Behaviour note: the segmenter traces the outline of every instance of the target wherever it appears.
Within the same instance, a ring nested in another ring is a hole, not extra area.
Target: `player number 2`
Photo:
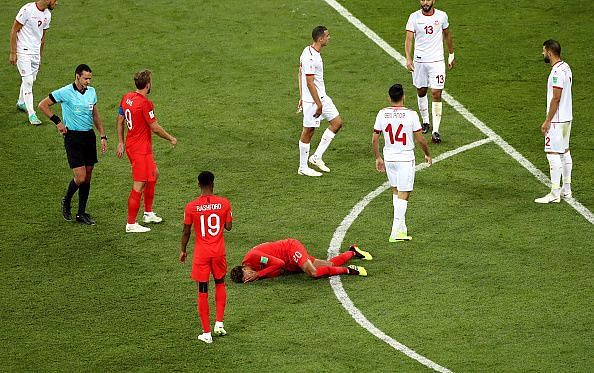
[[[388,124],[385,131],[387,132],[389,136],[388,135],[391,144],[393,144],[396,142],[401,142],[404,146],[407,142],[406,138],[406,134],[402,132],[403,126],[402,124],[399,125],[396,131],[396,132],[395,136],[393,133],[392,124]]]
[[[132,115],[130,110],[128,109],[126,109],[124,113],[126,123],[129,130],[132,130],[133,125],[132,122]]]
[[[204,215],[200,215],[200,225],[201,233],[202,237],[205,237],[207,232],[211,236],[216,236],[220,231],[220,217],[216,214],[212,213],[206,219]]]

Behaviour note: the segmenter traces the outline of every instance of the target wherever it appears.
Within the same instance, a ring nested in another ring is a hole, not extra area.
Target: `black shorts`
[[[93,130],[87,131],[80,131],[68,130],[64,137],[64,145],[69,165],[71,169],[83,166],[93,166],[97,161],[96,137]]]

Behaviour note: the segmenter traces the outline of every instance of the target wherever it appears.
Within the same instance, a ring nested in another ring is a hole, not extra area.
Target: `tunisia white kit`
[[[51,17],[51,13],[49,9],[39,10],[35,2],[31,2],[24,5],[19,11],[15,19],[18,23],[22,25],[21,29],[17,34],[16,50],[17,54],[17,66],[21,76],[35,75],[39,69],[41,40],[43,36],[44,31],[50,27]]]
[[[414,141],[414,132],[421,131],[421,126],[418,114],[414,111],[401,106],[392,106],[380,110],[377,115],[374,127],[374,132],[383,134],[384,138],[384,145],[383,152],[387,175],[391,186],[396,188],[400,191],[413,191],[415,168]]]
[[[552,68],[548,78],[547,89],[547,115],[549,111],[554,89],[561,89],[562,91],[558,109],[553,117],[549,131],[545,135],[545,152],[564,153],[569,147],[569,143],[572,118],[572,72],[569,65],[563,61],[558,61]]]
[[[301,77],[301,85],[302,89],[301,96],[303,107],[303,113],[304,117],[303,122],[303,127],[319,127],[322,119],[330,121],[337,117],[339,113],[332,100],[326,93],[323,72],[323,61],[320,52],[316,50],[313,46],[307,46],[303,51],[300,57]],[[317,91],[318,96],[322,102],[322,113],[319,118],[314,118],[317,107],[311,94],[307,86],[307,76],[314,76],[314,85]]]
[[[440,10],[434,9],[433,14],[428,16],[423,14],[421,8],[419,10],[411,14],[406,25],[406,31],[414,32],[414,56],[413,60],[415,68],[413,74],[413,85],[418,88],[427,87],[438,89],[443,89],[445,82],[445,68],[443,42],[443,31],[449,27],[448,17],[446,13]]]

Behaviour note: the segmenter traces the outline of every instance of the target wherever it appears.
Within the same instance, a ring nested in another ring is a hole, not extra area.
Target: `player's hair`
[[[81,76],[84,71],[91,73],[92,73],[92,71],[90,67],[86,64],[81,64],[77,66],[75,70],[75,76],[77,75]]]
[[[201,187],[213,186],[215,177],[213,173],[209,171],[202,171],[198,176],[198,182]]]
[[[243,281],[243,267],[241,266],[237,266],[233,268],[230,273],[230,276],[233,281],[237,283],[242,283]]]
[[[551,52],[556,56],[561,56],[561,47],[559,42],[553,39],[547,39],[543,44],[543,45],[547,51]]]
[[[320,25],[315,27],[312,32],[312,38],[314,41],[318,41],[322,36],[323,38],[325,31],[328,29],[324,26]]]
[[[145,88],[151,81],[152,72],[150,70],[146,69],[145,70],[139,71],[134,74],[134,80],[136,88],[140,90]]]
[[[404,90],[401,84],[397,83],[390,87],[389,92],[390,99],[394,102],[399,102],[402,98],[404,94]]]

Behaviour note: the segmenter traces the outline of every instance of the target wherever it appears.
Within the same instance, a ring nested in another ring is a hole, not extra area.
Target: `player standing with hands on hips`
[[[545,137],[544,149],[550,166],[550,175],[552,187],[550,193],[540,198],[536,198],[534,202],[543,204],[560,202],[561,198],[572,198],[571,183],[572,161],[569,147],[572,118],[572,71],[568,64],[561,59],[561,45],[556,41],[551,39],[544,42],[542,51],[545,63],[551,64],[551,71],[548,78],[547,87],[547,116],[541,127],[541,131]],[[563,186],[560,185],[562,176]]]
[[[453,42],[449,26],[447,13],[434,8],[435,0],[420,0],[421,9],[411,14],[406,25],[405,49],[407,69],[413,72],[413,84],[417,89],[418,108],[422,118],[422,133],[427,133],[430,129],[427,90],[431,87],[432,101],[432,120],[433,126],[431,139],[433,143],[441,143],[440,127],[442,112],[442,91],[445,85],[446,74],[444,60],[443,42],[444,38],[449,51],[448,62],[448,68],[452,69],[455,63]],[[414,38],[414,61],[411,53]]]

